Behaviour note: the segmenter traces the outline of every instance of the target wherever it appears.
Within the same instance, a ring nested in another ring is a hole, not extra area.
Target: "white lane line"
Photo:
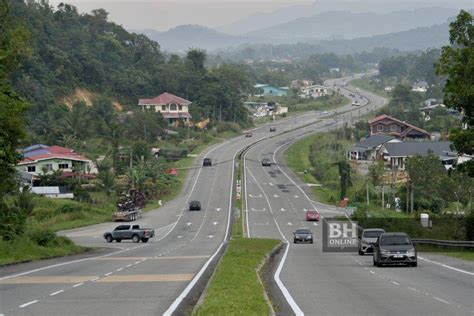
[[[372,274],[375,274],[375,272],[371,270],[368,271]]]
[[[214,222],[211,224],[216,225],[218,224],[218,222]]]
[[[81,283],[79,283],[72,286],[74,288],[78,287],[84,284],[83,282]]]
[[[40,301],[38,300],[34,300],[32,301],[31,301],[27,303],[20,305],[19,308],[23,308],[36,303]]]
[[[128,268],[132,266],[132,264],[128,264],[126,267]]]
[[[433,296],[434,299],[443,303],[450,305],[451,304],[447,301],[437,297]]]
[[[92,282],[96,281],[100,279],[100,277],[97,277],[90,280]]]
[[[418,260],[419,259],[432,263],[436,264],[449,269],[459,272],[464,273],[469,275],[474,276],[474,273],[472,272],[467,271],[450,266],[445,264],[434,261],[418,256]]]
[[[420,293],[421,293],[421,291],[415,288],[411,287],[406,287],[409,289],[415,292]]]
[[[234,179],[235,173],[235,160],[238,152],[242,149],[239,149],[239,151],[236,151],[233,157],[232,162],[231,184],[231,188],[229,192],[229,199],[227,219],[227,225],[225,235],[221,243],[217,249],[209,259],[205,263],[201,269],[195,276],[182,292],[173,302],[163,314],[165,316],[171,316],[178,307],[183,300],[188,294],[199,280],[210,264],[220,251],[226,242],[229,234],[230,225],[231,221],[232,208],[233,190]]]
[[[124,268],[120,268],[115,271],[119,272],[123,270],[123,269]]]
[[[133,264],[139,264],[140,262],[141,261],[137,261]]]
[[[393,284],[396,285],[401,285],[397,282],[395,281],[389,281]]]
[[[63,292],[64,292],[64,290],[61,290],[54,292],[50,294],[50,296],[54,296]]]
[[[112,274],[114,272],[111,272],[104,274],[104,276],[108,276]]]

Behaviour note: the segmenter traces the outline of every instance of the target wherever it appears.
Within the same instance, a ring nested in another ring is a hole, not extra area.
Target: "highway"
[[[267,126],[255,128],[251,138],[240,136],[210,147],[196,159],[179,196],[156,210],[148,212],[135,223],[156,229],[156,237],[147,244],[127,242],[107,244],[102,237],[103,232],[114,228],[117,223],[107,223],[61,232],[79,244],[107,248],[89,255],[55,259],[0,268],[0,315],[137,315],[178,314],[177,308],[206,271],[213,258],[222,248],[228,236],[236,154],[252,143],[261,140],[247,152],[245,159],[246,228],[250,237],[267,237],[290,240],[295,227],[305,227],[304,209],[317,208],[327,217],[342,213],[338,208],[314,202],[306,186],[298,181],[282,162],[281,154],[286,147],[297,139],[318,131],[330,129],[355,120],[357,116],[366,114],[368,99],[370,108],[381,107],[387,100],[362,91],[361,108],[348,106],[325,113],[312,112],[276,121],[276,133],[270,133]],[[295,312],[310,315],[359,315],[422,314],[443,315],[472,314],[472,275],[440,266],[437,262],[443,259],[426,256],[429,261],[422,261],[416,269],[392,268],[374,269],[370,257],[360,257],[354,254],[329,254],[321,252],[321,243],[317,241],[312,245],[289,245],[278,278]],[[188,201],[201,200],[203,210],[198,212],[187,211]],[[263,168],[260,163],[263,157],[270,157],[277,164]],[[212,157],[213,167],[201,167],[203,157]],[[330,86],[341,85],[345,79],[333,79],[324,83]],[[320,236],[319,226],[311,225],[316,236]],[[341,86],[341,93],[348,95],[351,91]],[[458,270],[464,271],[473,267],[460,266]]]

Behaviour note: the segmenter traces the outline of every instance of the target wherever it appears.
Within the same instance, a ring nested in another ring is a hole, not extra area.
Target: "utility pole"
[[[382,208],[385,208],[384,197],[384,186],[382,183]]]
[[[366,180],[366,197],[367,205],[371,204],[370,203],[369,196],[369,191],[368,180]]]
[[[411,208],[410,213],[413,213],[414,211],[414,187],[412,182],[411,187],[410,193],[411,199]]]

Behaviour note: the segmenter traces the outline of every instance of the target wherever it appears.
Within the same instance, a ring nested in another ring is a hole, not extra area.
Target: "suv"
[[[212,162],[211,158],[204,158],[203,161],[203,166],[212,166]]]
[[[262,166],[271,166],[271,160],[268,158],[264,158],[262,161]]]
[[[358,251],[359,255],[363,255],[367,253],[372,253],[373,251],[373,246],[377,240],[378,237],[385,232],[383,229],[364,229],[359,237]]]
[[[189,209],[190,211],[197,210],[201,210],[201,203],[199,201],[195,200],[191,201],[189,205]]]
[[[376,243],[374,244],[373,265],[379,267],[385,264],[405,264],[417,267],[417,253],[413,243],[406,233],[396,232],[398,233],[384,233],[379,236]]]
[[[270,132],[276,132],[276,127],[272,126],[271,128],[270,126]]]

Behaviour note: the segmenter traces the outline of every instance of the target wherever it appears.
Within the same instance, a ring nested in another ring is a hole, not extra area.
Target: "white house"
[[[427,82],[423,81],[416,81],[412,86],[412,91],[417,92],[427,92],[428,88],[429,88],[429,84]]]
[[[402,142],[399,140],[392,136],[386,135],[374,135],[369,137],[368,137],[361,140],[353,146],[349,148],[347,155],[349,160],[365,160],[372,161],[377,159],[378,152],[383,144],[391,142]]]
[[[91,160],[78,153],[71,149],[58,146],[49,146],[38,144],[20,150],[20,152],[23,157],[16,167],[18,171],[25,172],[34,176],[38,176],[44,173],[48,174],[59,170],[68,175],[73,175],[74,173],[89,174],[97,173],[97,169]]]
[[[192,116],[191,116],[189,112],[189,106],[192,102],[182,98],[169,93],[165,92],[156,97],[149,99],[140,99],[138,105],[142,107],[142,110],[153,110],[156,112],[160,112],[167,121],[171,124],[173,124],[181,120],[188,124]]]
[[[300,88],[301,93],[298,97],[305,98],[316,98],[328,95],[329,94],[328,89],[327,87],[319,85],[313,85],[309,86],[305,86]]]

